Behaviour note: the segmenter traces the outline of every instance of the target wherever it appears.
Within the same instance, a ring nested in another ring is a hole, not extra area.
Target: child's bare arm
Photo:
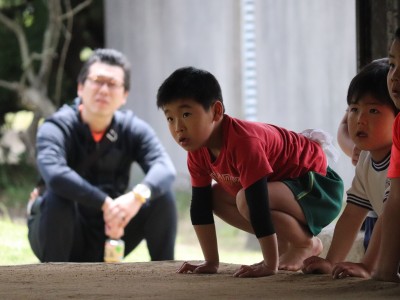
[[[333,269],[332,274],[333,278],[341,278],[349,276],[353,277],[370,278],[372,272],[375,267],[377,262],[381,238],[382,218],[378,218],[373,230],[371,238],[366,252],[360,263],[348,262],[341,262],[335,265]]]
[[[377,280],[400,282],[400,276],[398,272],[400,257],[400,238],[399,240],[400,232],[400,178],[392,178],[391,180],[390,191],[388,199],[385,203],[384,211],[380,218],[383,218],[382,223],[380,251],[377,266],[377,270],[373,274],[373,278]]]
[[[379,217],[375,224],[367,250],[362,260],[361,259],[361,263],[365,265],[367,269],[370,273],[370,277],[372,272],[376,269],[376,267],[378,259],[380,249],[382,229],[382,222],[383,218]]]
[[[216,232],[214,224],[209,224],[205,225],[194,225],[194,228],[202,249],[203,254],[205,259],[204,263],[196,265],[186,262],[178,269],[177,273],[216,273],[218,269],[219,265],[219,256],[218,252]]]
[[[303,272],[306,273],[331,273],[333,268],[334,264],[344,261],[352,246],[355,240],[363,221],[368,213],[366,209],[348,202],[335,227],[335,228],[331,244],[326,259],[311,257],[304,261]]]

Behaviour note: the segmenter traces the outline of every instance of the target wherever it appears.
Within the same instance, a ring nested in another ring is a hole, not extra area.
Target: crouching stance
[[[264,260],[254,265],[241,267],[233,275],[239,277],[257,277],[273,275],[280,269],[296,271],[301,268],[304,259],[312,255],[318,255],[322,250],[322,244],[316,235],[337,216],[341,208],[343,193],[343,184],[341,179],[327,164],[327,159],[320,143],[326,137],[321,133],[310,131],[304,134],[298,134],[283,128],[268,124],[240,120],[225,114],[221,90],[218,81],[210,72],[188,67],[177,70],[166,79],[158,90],[157,106],[163,110],[168,123],[171,134],[177,143],[188,152],[187,162],[191,178],[192,188],[191,219],[205,258],[205,263],[196,265],[185,262],[177,272],[182,273],[216,273],[219,265],[219,259],[213,213],[226,222],[240,229],[256,235],[260,244]],[[313,140],[316,135],[321,137],[319,142]]]

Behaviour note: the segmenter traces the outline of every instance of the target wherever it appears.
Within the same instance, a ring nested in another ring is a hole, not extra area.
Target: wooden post
[[[375,59],[379,58],[386,57],[395,31],[400,23],[399,16],[400,0],[356,0],[356,17],[357,39],[357,66],[359,70],[365,65]]]

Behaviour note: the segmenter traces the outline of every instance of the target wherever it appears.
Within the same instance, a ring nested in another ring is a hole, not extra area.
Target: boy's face
[[[179,99],[162,107],[167,120],[169,129],[171,134],[175,140],[181,147],[187,151],[194,151],[204,146],[208,147],[211,141],[215,126],[215,116],[214,105],[207,111],[199,104],[193,100],[189,99]]]
[[[350,137],[358,148],[362,150],[370,151],[373,159],[378,161],[384,158],[390,149],[392,142],[392,127],[395,117],[392,108],[388,105],[383,104],[370,95],[365,95],[355,104],[349,105],[348,116],[348,128]]]
[[[389,53],[389,61],[390,67],[387,78],[387,83],[390,95],[396,107],[400,109],[400,41],[397,39],[395,39],[390,48]]]
[[[83,108],[87,114],[105,117],[112,116],[116,110],[126,103],[127,93],[124,88],[124,72],[122,68],[118,66],[114,66],[99,62],[96,62],[91,65],[88,71],[88,76],[83,84],[78,83],[78,95],[82,100]]]

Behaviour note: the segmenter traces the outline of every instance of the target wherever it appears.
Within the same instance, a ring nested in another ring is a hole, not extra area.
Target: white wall
[[[258,120],[276,124],[297,131],[309,128],[322,128],[336,137],[336,130],[345,110],[347,87],[356,70],[355,0],[255,0],[256,14],[256,51],[258,82]],[[191,65],[211,71],[220,81],[227,111],[231,116],[242,117],[241,62],[241,2],[237,0],[106,0],[106,45],[125,52],[132,63],[132,87],[128,106],[155,128],[171,156],[180,174],[187,177],[186,154],[170,137],[163,114],[156,109],[155,99],[157,90],[162,81],[175,69],[184,66]],[[345,180],[347,188],[353,175],[353,169],[348,158],[342,155],[339,162],[333,166]]]

